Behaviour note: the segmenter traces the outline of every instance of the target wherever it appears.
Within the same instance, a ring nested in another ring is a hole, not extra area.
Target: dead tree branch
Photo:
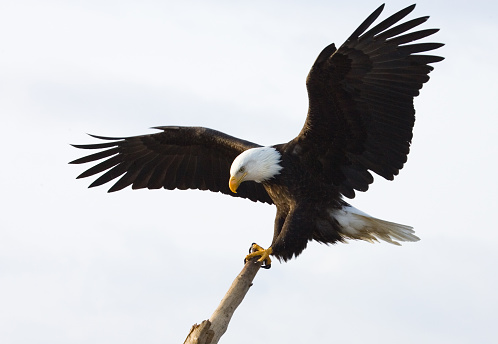
[[[185,344],[217,344],[220,338],[226,331],[233,314],[244,298],[252,284],[252,282],[261,266],[261,262],[257,262],[257,256],[246,263],[241,271],[234,281],[217,308],[208,320],[204,320],[200,325],[196,324],[192,326],[191,330],[184,343]]]

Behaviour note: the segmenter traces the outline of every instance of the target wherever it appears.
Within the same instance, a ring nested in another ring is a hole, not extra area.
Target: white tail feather
[[[342,228],[341,233],[340,233],[344,238],[349,239],[364,240],[370,242],[378,242],[379,239],[395,245],[400,245],[400,243],[395,240],[402,241],[408,241],[412,242],[420,240],[414,233],[413,227],[386,221],[372,217],[365,213],[351,206],[341,208],[341,210],[334,210],[331,215],[338,221]]]

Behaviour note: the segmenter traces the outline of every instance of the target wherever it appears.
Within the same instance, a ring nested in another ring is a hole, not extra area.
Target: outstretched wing
[[[309,110],[305,124],[299,136],[287,144],[287,149],[300,153],[309,169],[324,180],[337,186],[342,194],[351,199],[355,196],[354,190],[366,191],[373,178],[369,170],[389,180],[394,178],[407,160],[415,117],[413,102],[423,84],[429,80],[428,74],[433,68],[428,64],[442,61],[442,57],[418,54],[442,47],[441,43],[411,43],[435,33],[439,29],[429,29],[406,33],[411,29],[425,22],[429,17],[418,18],[394,26],[414,9],[415,5],[403,9],[365,32],[383,10],[383,4],[366,19],[337,51],[332,43],[320,53],[308,76],[307,85],[309,100]]]
[[[231,192],[228,185],[230,165],[237,155],[250,148],[259,147],[256,144],[236,138],[214,130],[200,127],[155,127],[162,132],[148,135],[119,138],[111,138],[91,135],[99,139],[111,141],[104,143],[81,145],[72,145],[78,148],[87,149],[106,149],[101,151],[70,162],[72,164],[79,164],[97,161],[105,159],[81,174],[77,178],[87,177],[106,171],[89,186],[98,186],[120,177],[114,185],[110,188],[109,192],[117,191],[131,185],[133,189],[147,188],[152,189],[197,189],[223,193],[229,195],[272,204],[271,199],[262,185],[254,182],[246,182],[241,185],[236,194]]]

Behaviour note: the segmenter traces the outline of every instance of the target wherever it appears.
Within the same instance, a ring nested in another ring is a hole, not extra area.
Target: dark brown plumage
[[[78,179],[105,172],[89,186],[97,186],[119,178],[109,191],[116,191],[130,185],[134,188],[199,189],[212,191],[276,205],[277,209],[272,253],[279,258],[286,260],[301,253],[309,240],[331,243],[349,238],[372,241],[379,238],[391,242],[391,238],[410,241],[416,240],[409,227],[390,223],[360,214],[343,200],[341,194],[352,199],[356,191],[366,191],[373,180],[371,171],[391,181],[407,161],[415,118],[413,99],[429,78],[428,74],[433,68],[428,64],[442,61],[443,57],[421,54],[441,47],[441,43],[412,43],[439,31],[435,28],[406,33],[425,22],[428,17],[414,19],[394,26],[413,10],[415,5],[405,8],[368,30],[383,10],[383,4],[367,18],[338,50],[332,43],[321,52],[310,70],[307,80],[309,109],[305,124],[297,137],[288,143],[273,146],[279,154],[281,171],[260,182],[248,180],[241,184],[236,193],[231,192],[227,183],[232,162],[241,152],[261,146],[213,130],[199,127],[156,127],[162,131],[154,134],[123,138],[94,137],[110,141],[105,143],[74,146],[85,149],[106,149],[71,162],[75,164],[104,160],[81,174]],[[361,226],[347,224],[353,220],[361,222]]]
[[[133,189],[147,188],[152,189],[193,189],[208,190],[271,204],[273,203],[266,192],[262,184],[252,183],[244,183],[237,194],[231,193],[228,184],[230,165],[237,155],[250,148],[259,147],[259,145],[227,135],[215,130],[199,127],[188,127],[164,126],[154,128],[162,131],[160,133],[126,138],[111,138],[92,135],[93,137],[111,141],[106,143],[85,145],[72,145],[78,148],[87,149],[109,149],[72,161],[71,164],[80,164],[108,158],[82,173],[77,178],[88,177],[106,171],[103,175],[95,180],[89,187],[99,186],[117,178],[122,177],[108,190],[110,192],[118,191],[132,184]]]

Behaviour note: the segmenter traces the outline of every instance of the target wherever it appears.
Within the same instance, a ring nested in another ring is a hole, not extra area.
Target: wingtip
[[[113,193],[117,191],[119,191],[123,189],[127,186],[129,185],[121,186],[119,186],[118,183],[115,183],[112,187],[107,190],[107,193]]]
[[[410,9],[410,12],[414,10],[413,9],[416,7],[416,3],[415,3],[411,5],[406,8],[407,10]]]
[[[399,11],[397,12],[400,13],[404,13],[404,17],[405,16],[409,14],[415,9],[416,5],[415,3],[411,5],[410,5]]]
[[[87,170],[83,172],[76,177],[76,179],[80,179],[88,177],[94,174],[90,174],[89,175],[88,170]]]
[[[80,164],[84,162],[80,160],[84,159],[83,158],[79,158],[74,160],[73,160],[68,163],[69,164]],[[77,148],[79,148],[75,146],[76,145],[72,145],[74,146]]]
[[[179,130],[183,127],[177,126],[153,126],[155,127],[151,127],[148,129],[163,130],[161,131],[172,130]]]
[[[368,28],[380,15],[382,12],[385,6],[385,4],[381,4],[380,6],[365,19],[349,37],[345,42],[358,39]]]
[[[69,145],[75,148],[84,149],[84,147],[87,145],[77,144],[71,144]]]
[[[103,140],[121,140],[126,138],[124,137],[109,137],[97,135],[87,133],[87,135],[91,136],[91,137]]]

